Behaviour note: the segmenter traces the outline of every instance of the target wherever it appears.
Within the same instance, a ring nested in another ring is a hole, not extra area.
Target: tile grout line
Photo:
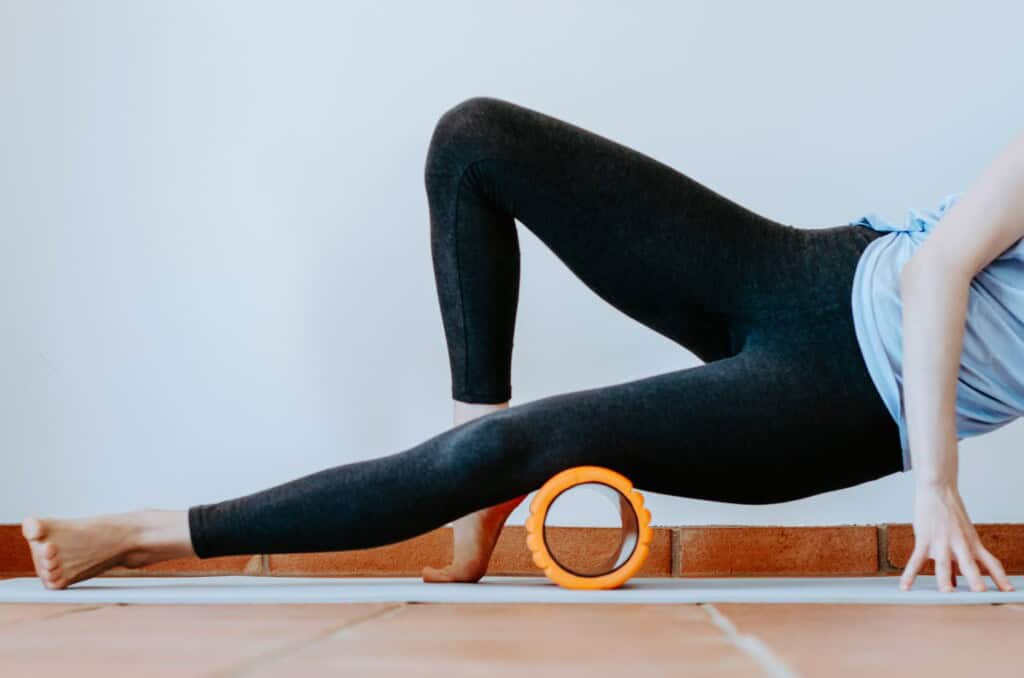
[[[91,612],[106,608],[112,606],[109,604],[100,604],[90,605],[84,604],[87,606],[78,607],[56,614],[45,617],[42,619],[50,619],[61,616],[80,613]]]
[[[86,604],[79,604],[78,606],[68,609],[61,610],[48,615],[27,620],[22,619],[0,624],[0,626],[5,626],[11,624],[21,624],[39,622],[45,622],[74,614],[91,612],[112,606],[108,604],[96,604],[92,605]],[[28,603],[35,605],[47,603]]]
[[[799,678],[800,674],[790,668],[764,643],[757,637],[751,634],[741,634],[732,622],[711,604],[707,603],[698,604],[709,616],[714,624],[724,632],[730,642],[743,652],[749,656],[772,678]]]
[[[404,609],[407,605],[403,603],[398,603],[355,619],[346,621],[339,626],[333,627],[310,638],[301,640],[281,648],[249,658],[236,666],[206,674],[212,678],[226,678],[244,676],[254,670],[282,660],[301,650],[321,642],[335,638],[367,623],[391,616]]]
[[[670,536],[670,577],[677,577],[681,576],[681,527],[672,527],[669,532]]]
[[[878,572],[881,574],[887,574],[891,573],[893,569],[889,563],[888,554],[888,526],[885,522],[876,526],[877,541],[878,549]]]

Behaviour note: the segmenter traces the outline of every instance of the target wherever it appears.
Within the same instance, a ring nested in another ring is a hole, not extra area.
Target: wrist
[[[915,481],[916,490],[931,491],[958,491],[957,479],[955,474],[936,472],[916,474]]]
[[[922,435],[918,435],[918,441],[913,449],[913,463],[915,483],[918,488],[951,488],[956,489],[958,484],[958,446],[955,432],[951,431],[944,436],[934,441],[922,442]],[[925,450],[928,454],[920,454],[917,450]],[[911,435],[912,445],[914,436]]]

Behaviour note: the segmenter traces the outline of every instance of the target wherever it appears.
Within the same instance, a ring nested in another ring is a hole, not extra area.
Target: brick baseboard
[[[806,576],[899,576],[914,546],[911,524],[875,525],[807,526],[704,526],[656,527],[649,557],[638,576],[653,577]],[[195,576],[206,575],[349,576],[387,577],[418,576],[425,565],[442,566],[449,561],[452,545],[451,528],[444,527],[403,542],[372,549],[319,553],[231,556],[201,560],[193,558],[168,561],[137,569],[115,568],[102,576]],[[975,524],[984,545],[997,556],[1009,574],[1024,574],[1024,524]],[[526,546],[523,526],[505,526],[489,565],[488,574],[539,576]],[[32,559],[18,525],[0,525],[0,577],[33,576]],[[559,548],[585,554],[593,545],[611,542],[618,532],[612,528],[554,527]],[[929,560],[923,573],[934,574],[933,564]]]

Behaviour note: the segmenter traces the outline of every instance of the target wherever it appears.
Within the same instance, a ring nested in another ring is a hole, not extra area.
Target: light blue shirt
[[[1024,414],[1024,241],[1024,237],[1009,247],[975,276],[970,284],[961,358],[956,391],[956,427],[958,440],[997,429]],[[911,458],[904,412],[902,366],[902,305],[900,295],[900,271],[935,226],[963,194],[955,193],[946,197],[936,210],[910,209],[905,227],[898,228],[873,212],[849,223],[889,233],[872,241],[862,253],[856,268],[851,295],[855,332],[869,373],[886,406],[899,428],[904,470],[911,470]]]

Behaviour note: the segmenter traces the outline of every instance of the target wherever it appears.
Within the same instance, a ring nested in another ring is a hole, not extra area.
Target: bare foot
[[[27,518],[22,523],[22,532],[29,544],[36,572],[47,589],[64,589],[76,582],[93,577],[115,566],[138,567],[163,560],[192,555],[186,512],[149,509],[141,511],[68,520]]]
[[[476,582],[484,576],[492,553],[504,523],[513,510],[524,500],[527,495],[523,495],[502,504],[475,512],[453,522],[453,562],[444,568],[425,567],[422,573],[424,581],[429,583]]]
[[[446,568],[425,567],[422,572],[424,582],[476,582],[485,574],[489,560],[505,520],[525,497],[524,495],[502,504],[484,509],[462,517],[453,522],[453,560]],[[509,402],[491,404],[469,403],[453,400],[454,425],[458,425],[509,407]]]

